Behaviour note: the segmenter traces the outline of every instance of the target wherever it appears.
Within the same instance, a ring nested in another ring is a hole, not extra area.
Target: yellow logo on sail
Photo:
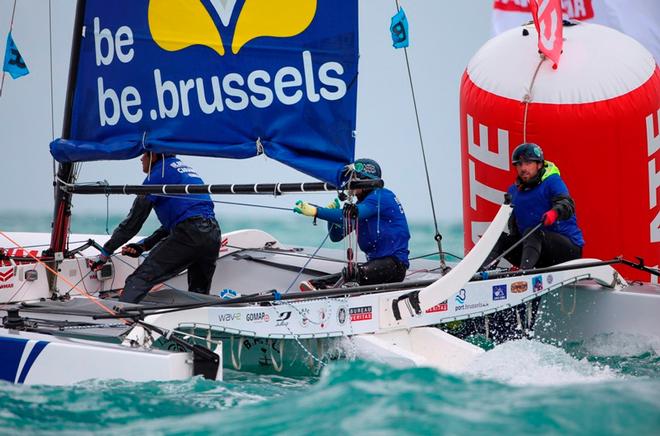
[[[209,47],[222,56],[226,53],[222,34],[206,8],[200,0],[150,0],[148,15],[149,27],[154,41],[163,49],[169,51],[177,51],[195,45],[201,45]],[[237,19],[231,46],[232,53],[237,54],[244,45],[259,37],[290,37],[300,34],[310,25],[316,12],[317,0],[246,0]],[[231,21],[236,0],[210,0],[225,27]]]

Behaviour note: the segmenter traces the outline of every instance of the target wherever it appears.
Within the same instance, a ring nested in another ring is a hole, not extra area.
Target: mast
[[[65,253],[71,214],[71,200],[72,194],[61,189],[62,185],[72,182],[74,170],[74,163],[58,164],[57,178],[54,182],[54,210],[51,234],[50,253],[53,257],[58,253]],[[73,101],[77,76],[78,63],[81,41],[83,34],[83,25],[86,0],[77,0],[70,58],[70,64],[62,132],[62,139],[70,136]]]

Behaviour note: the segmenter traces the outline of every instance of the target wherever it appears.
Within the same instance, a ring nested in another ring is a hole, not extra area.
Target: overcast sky
[[[75,0],[52,0],[50,20],[48,0],[18,0],[13,29],[14,39],[30,70],[30,75],[14,80],[6,76],[0,103],[0,144],[3,164],[0,173],[3,189],[1,210],[52,211],[52,163],[48,147],[51,138],[60,136],[68,70],[68,60],[75,5]],[[490,15],[492,4],[490,0],[451,1],[415,0],[399,2],[405,7],[410,26],[411,43],[409,55],[436,206],[440,221],[455,222],[462,217],[458,97],[461,75],[470,58],[491,35]],[[360,5],[360,53],[356,157],[369,157],[380,161],[387,187],[396,192],[412,220],[431,220],[431,215],[420,147],[403,51],[392,49],[389,33],[390,18],[395,12],[395,0],[361,0]],[[262,156],[244,161],[182,157],[209,183],[253,183],[310,181],[309,177]],[[138,184],[143,179],[139,159],[133,161],[90,163],[83,166],[79,182],[106,180],[113,184]],[[221,200],[255,202],[281,207],[290,207],[300,195],[278,197],[216,197]],[[104,212],[107,204],[104,196],[75,196],[74,213],[93,211]],[[4,58],[5,40],[9,27],[13,0],[0,0],[0,59]],[[215,209],[218,216],[252,214],[281,216],[287,212],[219,205]],[[112,197],[110,212],[124,214],[132,201],[132,197]],[[52,36],[53,72],[52,82],[54,117],[51,117],[51,85],[49,51]],[[330,194],[301,197],[323,205],[331,199]]]

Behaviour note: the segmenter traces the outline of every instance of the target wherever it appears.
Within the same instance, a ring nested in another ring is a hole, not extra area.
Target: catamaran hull
[[[549,293],[544,299],[534,331],[541,339],[560,342],[567,341],[581,341],[603,335],[614,334],[630,335],[656,342],[660,339],[660,286],[651,284],[633,284],[619,291],[612,291],[591,283],[583,283],[573,286],[566,286]]]
[[[371,335],[391,336],[430,326],[442,326],[449,331],[461,321],[471,319],[473,323],[486,325],[500,314],[545,296],[538,326],[540,336],[552,339],[586,339],[594,334],[633,330],[654,337],[660,337],[656,315],[660,309],[660,290],[651,284],[645,292],[634,292],[610,266],[581,267],[577,269],[486,280],[433,283],[448,298],[434,303],[416,314],[411,307],[399,302],[400,318],[394,316],[394,303],[404,295],[425,290],[410,288],[379,293],[350,295],[328,298],[276,301],[266,304],[215,306],[147,316],[146,321],[159,327],[195,334],[200,342],[211,348],[216,340],[222,340],[225,366],[234,369],[263,372],[314,373],[322,366],[320,361],[342,357],[358,356],[359,345],[367,344],[361,338]],[[282,246],[271,236],[258,230],[246,230],[227,234],[220,251],[212,292],[216,295],[234,290],[250,293],[276,289],[283,293],[288,289],[295,293],[297,281],[341,270],[342,263],[332,259],[330,254],[310,260],[303,249]],[[138,260],[115,255],[111,276],[105,277],[89,274],[84,258],[66,260],[60,266],[60,273],[92,294],[122,287],[125,277],[137,266]],[[13,288],[0,296],[13,301],[27,295],[45,298],[49,296],[44,265],[26,264],[0,268]],[[562,313],[562,295],[586,280],[594,285],[576,287],[579,296],[577,308],[586,313],[578,318]],[[86,319],[71,314],[47,315],[49,308],[37,303],[36,307],[21,309],[22,315],[81,321]],[[412,342],[408,339],[385,342],[380,356],[372,353],[376,361],[385,355],[391,364],[408,359],[392,355],[392,349]],[[438,265],[429,261],[414,268],[423,272],[413,274],[412,279],[438,279],[439,275],[430,271]],[[187,277],[183,274],[165,283],[163,288],[186,289]],[[59,280],[57,293],[75,295],[79,292]],[[541,332],[540,327],[560,322],[563,327]],[[649,308],[636,321],[632,315],[641,306]],[[31,270],[37,271],[36,280],[27,280]],[[84,332],[97,335],[91,328]],[[171,345],[161,340],[163,348]],[[618,318],[619,322],[602,322]],[[488,325],[483,331],[488,335]]]
[[[168,381],[185,379],[193,376],[193,363],[191,354],[180,352],[176,353],[154,350],[132,349],[118,345],[67,338],[57,337],[51,335],[0,328],[0,379],[11,383],[30,384],[67,385],[91,379],[121,379],[137,382],[156,380]]]

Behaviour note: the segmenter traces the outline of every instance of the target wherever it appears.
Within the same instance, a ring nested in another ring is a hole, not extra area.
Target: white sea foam
[[[638,356],[647,353],[660,354],[660,338],[638,335],[622,333],[611,333],[596,336],[584,342],[582,346],[589,355],[602,357],[611,356]]]
[[[621,378],[618,374],[608,367],[589,362],[585,359],[578,360],[567,353],[561,348],[535,341],[525,340],[519,340],[502,344],[476,358],[464,371],[464,375],[494,380],[514,385],[530,385],[547,386],[599,382]]]

